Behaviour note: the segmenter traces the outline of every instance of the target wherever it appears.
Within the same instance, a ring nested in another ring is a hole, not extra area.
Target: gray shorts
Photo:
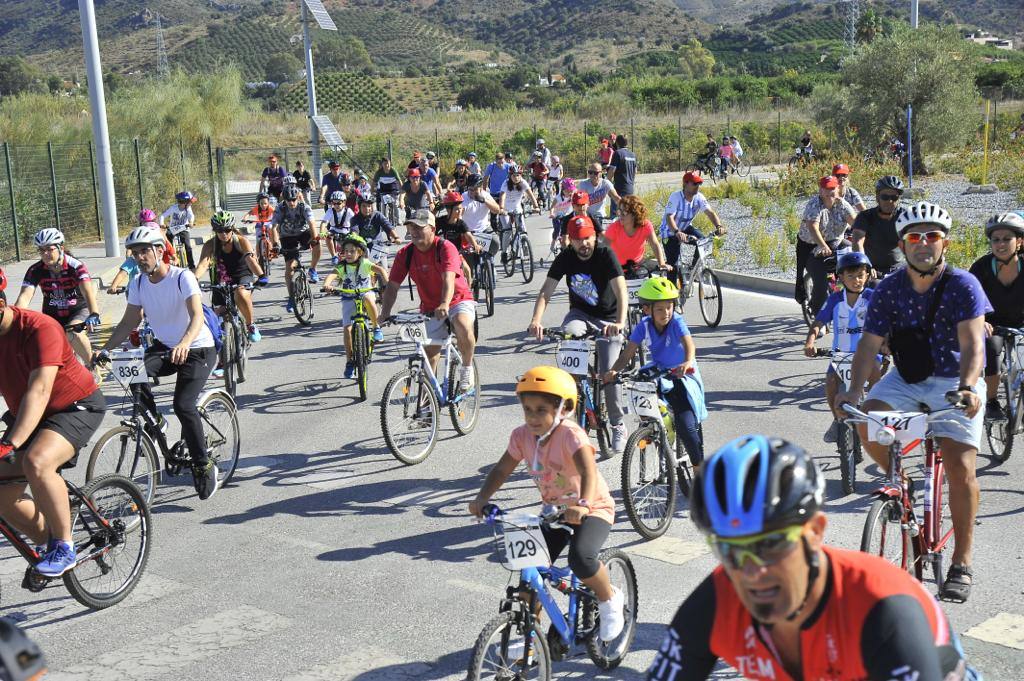
[[[946,392],[959,388],[959,377],[931,377],[919,383],[907,384],[896,370],[890,370],[869,392],[866,399],[883,401],[897,411],[920,411],[919,403],[925,403],[932,411],[950,406],[945,397]],[[928,418],[929,427],[934,437],[945,438],[979,448],[983,429],[984,409],[980,409],[973,419],[958,410],[947,410]],[[980,378],[975,387],[980,395],[985,395],[984,381]]]
[[[342,298],[342,325],[348,327],[352,322],[352,317],[355,311],[356,304],[354,300]],[[376,294],[372,290],[362,295],[364,302],[364,311],[365,313],[367,303],[376,303]]]
[[[469,315],[471,326],[475,313],[476,302],[472,300],[464,300],[450,307],[448,317],[453,320],[456,316],[464,314]],[[430,339],[447,337],[448,332],[445,320],[439,320],[432,318],[426,322],[427,335]]]

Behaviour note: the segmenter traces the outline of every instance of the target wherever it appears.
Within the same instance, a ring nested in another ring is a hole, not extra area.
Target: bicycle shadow
[[[360,402],[353,386],[350,393],[348,383],[339,377],[338,379],[324,377],[270,385],[259,394],[240,394],[236,400],[239,410],[250,409],[259,414],[296,414],[337,409]]]

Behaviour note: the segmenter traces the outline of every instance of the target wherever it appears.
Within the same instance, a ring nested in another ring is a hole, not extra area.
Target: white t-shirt
[[[177,267],[171,266],[166,276],[157,283],[152,283],[145,274],[138,277],[127,290],[127,303],[142,308],[155,336],[161,343],[169,348],[176,346],[184,336],[191,322],[186,303],[190,297],[202,295],[197,279],[191,271]],[[190,345],[190,349],[214,347],[213,338],[205,323],[202,323],[199,332]]]
[[[606,178],[602,179],[596,184],[588,178],[577,183],[577,189],[586,192],[589,196],[589,206],[587,211],[590,216],[602,216],[605,203],[608,198],[610,189],[613,189],[613,184]]]
[[[665,209],[664,216],[674,215],[676,221],[677,229],[683,230],[690,225],[697,215],[709,207],[706,197],[699,190],[691,200],[687,200],[682,190],[677,190],[671,194]],[[661,237],[666,239],[669,235],[667,220],[663,218],[661,229]]]
[[[188,225],[194,222],[195,217],[190,205],[183,211],[179,210],[177,203],[162,213],[159,219],[159,224],[164,227],[166,222],[169,218],[168,228],[171,234],[175,234],[186,229]]]
[[[463,201],[463,206],[464,210],[463,219],[470,231],[474,233],[480,232],[490,228],[489,215],[490,217],[490,211],[486,203],[473,198],[468,191],[464,196]]]
[[[326,224],[330,232],[340,234],[347,233],[350,229],[350,221],[354,214],[352,210],[347,207],[342,207],[341,211],[336,211],[333,206],[326,210],[324,216],[321,218],[321,222]]]
[[[520,212],[522,200],[529,185],[525,179],[520,183],[520,189],[512,189],[507,181],[503,187],[503,192],[505,196],[504,209],[511,214]]]

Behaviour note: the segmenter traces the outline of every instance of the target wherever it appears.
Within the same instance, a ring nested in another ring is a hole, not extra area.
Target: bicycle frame
[[[441,407],[460,401],[467,393],[457,396],[454,400],[450,400],[447,381],[442,382],[438,380],[437,376],[431,366],[425,348],[426,344],[415,340],[416,349],[415,354],[408,359],[410,370],[414,377],[417,372],[424,373],[429,379],[431,388],[437,397]],[[450,363],[453,356],[461,362],[462,358],[450,335],[449,335],[442,346],[439,361],[444,368],[442,375],[446,375]]]
[[[540,567],[526,568],[520,571],[520,585],[526,585],[534,598],[538,600],[564,643],[570,647],[584,640],[577,629],[578,615],[581,603],[580,588],[582,583],[568,567],[562,568],[551,566],[546,568]],[[543,585],[545,579],[555,585],[560,585],[568,581],[569,604],[567,613],[563,613],[558,604]],[[532,622],[532,606],[528,614]],[[510,587],[510,591],[517,591],[516,587]]]

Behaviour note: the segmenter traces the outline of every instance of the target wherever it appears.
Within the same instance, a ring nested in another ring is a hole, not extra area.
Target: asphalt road
[[[443,420],[442,440],[428,461],[411,468],[390,456],[381,437],[378,400],[387,379],[402,367],[410,347],[389,337],[372,364],[371,401],[356,403],[356,385],[343,379],[338,299],[317,299],[314,326],[303,329],[284,311],[279,269],[272,286],[258,294],[257,312],[264,337],[251,356],[249,380],[239,388],[243,454],[234,482],[206,502],[199,501],[186,478],[173,479],[161,489],[154,510],[154,547],[140,587],[123,603],[103,612],[87,612],[58,584],[36,595],[18,588],[25,565],[9,548],[0,552],[1,614],[18,619],[46,651],[55,679],[278,679],[441,680],[464,678],[469,650],[484,624],[493,616],[510,576],[493,558],[491,530],[472,521],[464,511],[521,418],[512,390],[516,376],[533,365],[552,363],[551,348],[523,338],[543,269],[529,286],[516,279],[500,279],[496,317],[482,319],[478,359],[485,398],[480,423],[472,434],[459,438]],[[835,453],[820,440],[829,420],[821,403],[825,360],[805,360],[801,351],[803,328],[796,305],[789,300],[727,288],[722,326],[707,329],[692,302],[684,312],[695,336],[711,412],[705,431],[708,451],[751,430],[786,436],[816,452],[828,475],[829,541],[856,548],[876,471],[862,468],[859,494],[841,497]],[[968,604],[945,606],[972,659],[990,679],[1024,679],[1024,598],[1021,518],[1024,451],[1000,467],[981,456],[982,507],[977,528],[976,585]],[[641,679],[678,604],[715,564],[681,506],[668,535],[652,543],[639,540],[621,511],[609,542],[631,554],[639,581],[639,635],[623,666],[605,675],[584,657],[555,665],[558,678]],[[495,499],[504,506],[534,506],[537,495],[524,475],[517,475]],[[537,217],[528,221],[538,253],[546,250],[547,231]],[[544,321],[557,326],[568,304],[559,292]],[[599,465],[614,492],[620,487],[617,459]],[[116,385],[104,387],[111,402],[118,405]],[[724,668],[715,678],[734,678]],[[112,413],[103,428],[117,424]],[[71,476],[81,479],[84,463]]]

